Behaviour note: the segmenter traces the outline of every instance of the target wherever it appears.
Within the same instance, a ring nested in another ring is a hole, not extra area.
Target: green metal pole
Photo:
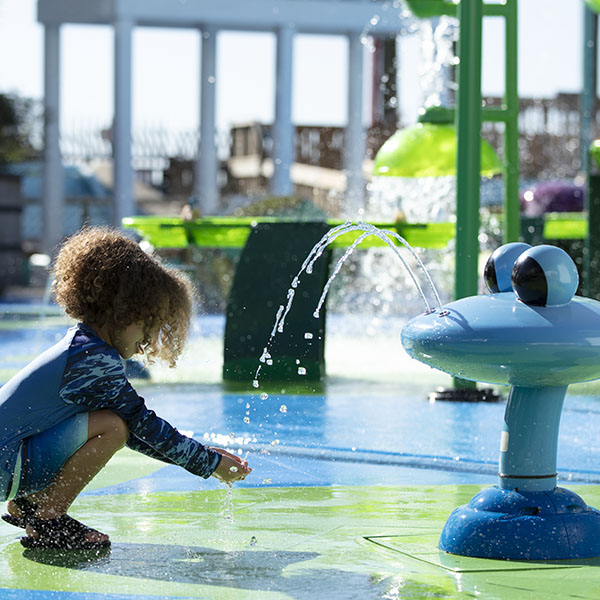
[[[583,5],[584,26],[583,47],[583,88],[581,96],[580,113],[580,152],[581,170],[585,175],[586,179],[587,191],[585,198],[585,208],[588,212],[588,233],[584,242],[582,276],[582,295],[596,297],[598,276],[592,276],[596,271],[598,264],[592,269],[592,262],[597,263],[598,251],[598,241],[591,224],[597,220],[598,202],[598,189],[597,174],[592,177],[589,151],[592,137],[594,114],[596,99],[597,73],[597,14],[591,11],[587,6]]]
[[[459,55],[457,105],[455,116],[457,132],[456,221],[455,280],[455,299],[478,294],[478,279],[480,186],[481,138],[481,91],[482,37],[482,0],[462,1],[458,6],[459,30],[458,57]],[[476,388],[476,383],[457,378],[453,378],[453,387],[458,394],[462,394],[464,390]]]
[[[580,100],[580,154],[581,170],[585,175],[589,175],[590,169],[590,163],[589,148],[592,141],[593,122],[596,99],[597,71],[597,15],[583,3],[583,88]]]
[[[517,23],[517,0],[506,0],[505,11],[505,94],[506,115],[504,143],[505,161],[504,184],[504,225],[503,238],[505,243],[518,241],[520,232],[519,179],[519,152],[518,143],[519,133],[518,126],[519,106],[517,68],[518,64]]]
[[[462,1],[457,8],[460,22],[459,37],[459,55],[456,121],[457,131],[456,236],[455,299],[478,294],[478,277],[480,185],[481,108],[482,19],[483,13],[481,0]]]

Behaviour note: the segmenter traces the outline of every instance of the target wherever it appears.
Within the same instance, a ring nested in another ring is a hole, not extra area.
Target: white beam
[[[217,184],[218,162],[216,139],[216,43],[217,31],[211,27],[205,27],[201,32],[201,40],[200,105],[200,138],[196,165],[195,194],[199,204],[199,208],[202,215],[217,214],[218,210],[219,193]]]
[[[273,126],[273,159],[274,171],[271,180],[271,193],[276,196],[283,196],[292,195],[294,187],[291,180],[290,171],[294,158],[294,130],[292,122],[292,89],[293,45],[294,35],[291,27],[285,25],[277,33],[275,120]]]
[[[385,4],[384,0],[376,2],[369,0],[271,0],[198,0],[185,2],[174,0],[38,0],[38,18],[41,22],[64,23],[87,23],[110,24],[119,17],[132,20],[140,25],[174,27],[202,27],[210,25],[220,28],[266,31],[272,31],[292,23],[298,32],[338,34],[367,31],[371,35],[395,35],[407,23],[400,9],[381,10]],[[377,23],[373,25],[373,17],[378,17]]]
[[[120,228],[122,219],[135,214],[135,205],[133,193],[133,177],[131,139],[132,105],[131,79],[132,73],[132,36],[133,22],[123,19],[118,19],[114,24],[114,94],[113,153],[114,182],[113,189],[113,224]]]
[[[344,152],[344,166],[346,173],[347,184],[346,191],[346,217],[360,217],[359,211],[364,207],[364,179],[362,171],[362,167],[365,156],[365,136],[363,124],[363,58],[364,52],[360,34],[349,34],[349,48],[348,107],[348,122],[345,133]]]
[[[60,87],[60,32],[59,25],[45,25],[44,46],[44,159],[43,182],[43,227],[42,248],[43,252],[52,255],[62,238],[63,230],[64,180],[59,141]]]

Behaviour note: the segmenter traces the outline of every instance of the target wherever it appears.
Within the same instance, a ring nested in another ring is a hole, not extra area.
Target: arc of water
[[[308,263],[306,268],[306,272],[310,274],[312,271],[314,264],[322,254],[327,246],[340,236],[350,232],[355,231],[362,230],[359,224],[354,224],[351,222],[347,222],[347,225],[343,228],[337,228],[331,231],[326,244],[322,245]]]
[[[350,245],[342,256],[337,262],[333,271],[326,283],[316,308],[313,314],[315,318],[319,317],[320,310],[323,304],[333,281],[341,269],[344,263],[354,250],[363,240],[373,234],[367,231],[361,235]]]
[[[326,247],[334,241],[338,237],[352,231],[365,231],[368,229],[370,235],[380,230],[371,225],[363,222],[354,224],[350,221],[346,221],[343,225],[337,227],[329,231],[317,244],[304,262],[299,272],[292,281],[292,288],[296,288],[299,282],[299,276],[305,269],[308,274],[312,274],[313,265],[323,253]],[[277,327],[277,332],[282,333],[286,316],[290,309],[295,292],[291,288],[288,292],[288,302],[285,310]],[[418,283],[414,277],[411,270],[401,257],[400,257],[412,277],[414,282],[422,296],[428,309],[429,307],[427,301]],[[346,253],[342,264],[357,245],[356,241]],[[327,290],[332,283],[328,282]],[[339,268],[333,277],[339,272]]]
[[[278,315],[274,330],[280,333],[283,332],[284,323],[292,304],[295,293],[295,289],[299,283],[299,277],[305,270],[308,274],[312,273],[312,267],[315,261],[321,256],[325,249],[334,239],[354,226],[351,221],[346,221],[345,223],[334,228],[325,234],[313,248],[303,263],[300,269],[292,281],[291,287],[288,291],[287,298],[287,303],[282,313]],[[269,339],[270,342],[274,334]]]
[[[436,299],[437,305],[441,305],[439,295],[432,280],[419,257],[405,239],[395,232],[387,230],[381,230],[370,224],[363,222],[353,224],[350,220],[346,222],[328,231],[315,245],[302,264],[301,268],[293,279],[287,294],[287,301],[285,305],[280,305],[277,311],[275,322],[269,338],[260,358],[260,362],[253,381],[253,386],[258,388],[258,376],[264,363],[270,358],[269,349],[276,334],[283,332],[286,317],[290,310],[295,296],[295,292],[303,272],[312,273],[313,265],[323,253],[326,247],[340,236],[353,231],[360,231],[364,232],[351,245],[337,262],[333,272],[326,283],[314,314],[317,318],[331,285],[344,263],[358,245],[368,237],[375,235],[391,248],[404,265],[424,302],[427,311],[432,311],[421,286],[417,280],[414,273],[405,260],[396,244],[392,241],[391,237],[396,239],[409,250],[423,271]]]
[[[332,282],[339,272],[343,264],[354,250],[363,240],[372,235],[380,238],[386,245],[392,249],[405,267],[423,300],[427,311],[431,309],[424,293],[412,270],[407,263],[397,247],[387,234],[387,230],[381,230],[370,224],[363,222],[359,222],[353,229],[365,232],[358,237],[339,260],[332,274],[326,283],[314,314],[317,318],[321,308],[325,300]],[[435,287],[427,274],[429,280],[432,286],[433,291],[439,306],[441,303]],[[424,266],[413,251],[413,255],[426,273]],[[411,248],[404,239],[398,236],[399,240],[408,248]],[[351,231],[350,227],[347,231]]]
[[[420,285],[416,280],[412,271],[394,244],[379,235],[381,232],[385,236],[392,237],[398,240],[403,246],[407,248],[423,272],[435,298],[437,306],[441,306],[441,301],[439,295],[431,278],[424,265],[415,251],[405,239],[396,232],[388,230],[380,229],[368,223],[360,221],[355,225],[348,221],[345,224],[329,232],[330,236],[326,243],[315,250],[314,256],[310,255],[304,263],[308,263],[306,269],[307,273],[311,273],[313,264],[321,255],[328,244],[332,242],[338,237],[348,232],[357,230],[364,231],[370,231],[372,235],[379,237],[392,249],[401,261],[411,277],[413,282],[419,291],[428,310],[431,310]]]
[[[292,281],[292,288],[288,290],[287,305],[279,305],[276,315],[275,323],[260,359],[260,363],[255,373],[253,384],[254,387],[258,387],[258,376],[262,368],[262,364],[270,357],[269,349],[277,332],[282,332],[286,317],[291,307],[295,293],[293,290],[299,283],[299,277],[306,269],[309,274],[312,270],[308,271],[308,269],[323,252],[326,246],[333,241],[338,234],[353,226],[351,220],[346,222],[332,229],[322,236],[302,264],[300,269]]]
[[[434,295],[438,307],[440,307],[442,303],[436,288],[426,268],[416,252],[405,239],[396,232],[384,229],[381,232],[398,240],[411,254],[415,259],[423,272]]]

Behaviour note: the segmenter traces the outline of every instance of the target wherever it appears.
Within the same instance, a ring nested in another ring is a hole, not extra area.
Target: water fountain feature
[[[579,280],[574,262],[562,249],[545,245],[533,247],[523,243],[506,244],[495,251],[486,264],[485,277],[490,294],[467,298],[442,306],[432,281],[419,260],[436,299],[436,308],[431,308],[415,276],[388,235],[402,241],[398,236],[365,223],[353,224],[349,222],[325,234],[308,255],[288,291],[286,304],[279,307],[271,335],[261,357],[253,385],[259,387],[258,374],[271,357],[269,349],[274,337],[282,331],[302,274],[310,273],[315,262],[336,237],[352,231],[362,232],[339,260],[324,288],[315,313],[317,317],[333,280],[354,249],[370,235],[376,235],[398,254],[420,293],[426,308],[424,314],[410,321],[402,331],[402,343],[411,356],[452,375],[473,381],[512,385],[500,443],[499,485],[479,492],[468,504],[455,510],[446,523],[439,542],[440,549],[455,554],[473,557],[519,560],[555,560],[597,557],[600,553],[600,511],[587,506],[579,495],[557,486],[557,451],[559,424],[568,384],[600,378],[600,303],[590,299],[574,297]]]
[[[438,311],[415,318],[402,329],[402,343],[411,356],[429,365],[461,378],[511,386],[500,443],[499,484],[477,494],[469,504],[460,507],[451,514],[440,537],[439,548],[445,551],[465,556],[519,560],[538,560],[587,558],[600,556],[600,511],[590,507],[575,493],[556,486],[556,465],[558,430],[565,395],[568,384],[600,378],[600,303],[587,298],[573,297],[578,285],[577,267],[565,252],[552,246],[529,247],[525,244],[513,243],[501,247],[492,254],[486,266],[486,282],[492,294],[464,298],[444,306]]]
[[[441,302],[438,292],[427,270],[416,252],[404,238],[397,233],[386,229],[380,229],[370,223],[360,222],[353,224],[350,220],[343,224],[328,231],[314,246],[302,264],[297,274],[293,279],[287,293],[286,303],[279,306],[271,333],[259,359],[260,363],[256,371],[253,381],[253,387],[259,388],[259,376],[264,365],[272,365],[271,346],[276,335],[283,332],[286,318],[291,308],[301,277],[305,272],[308,276],[312,273],[315,262],[322,256],[327,247],[342,235],[353,232],[362,232],[348,247],[344,253],[338,260],[330,276],[324,286],[313,315],[317,320],[324,304],[333,281],[339,273],[343,265],[357,247],[368,237],[375,236],[384,242],[397,256],[408,273],[424,304],[426,315],[436,310],[431,307],[423,290],[413,271],[400,251],[394,240],[408,250],[423,273],[434,298],[435,306],[440,306]],[[298,370],[299,375],[305,374],[305,369],[299,365]],[[311,333],[307,332],[304,337],[310,341],[313,337]]]

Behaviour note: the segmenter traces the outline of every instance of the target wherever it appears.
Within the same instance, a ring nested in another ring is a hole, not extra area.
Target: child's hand
[[[213,475],[214,476],[224,482],[230,484],[238,480],[243,480],[252,470],[248,465],[247,461],[243,460],[239,457],[221,448],[211,447],[210,449],[215,451],[221,455],[221,460]]]

